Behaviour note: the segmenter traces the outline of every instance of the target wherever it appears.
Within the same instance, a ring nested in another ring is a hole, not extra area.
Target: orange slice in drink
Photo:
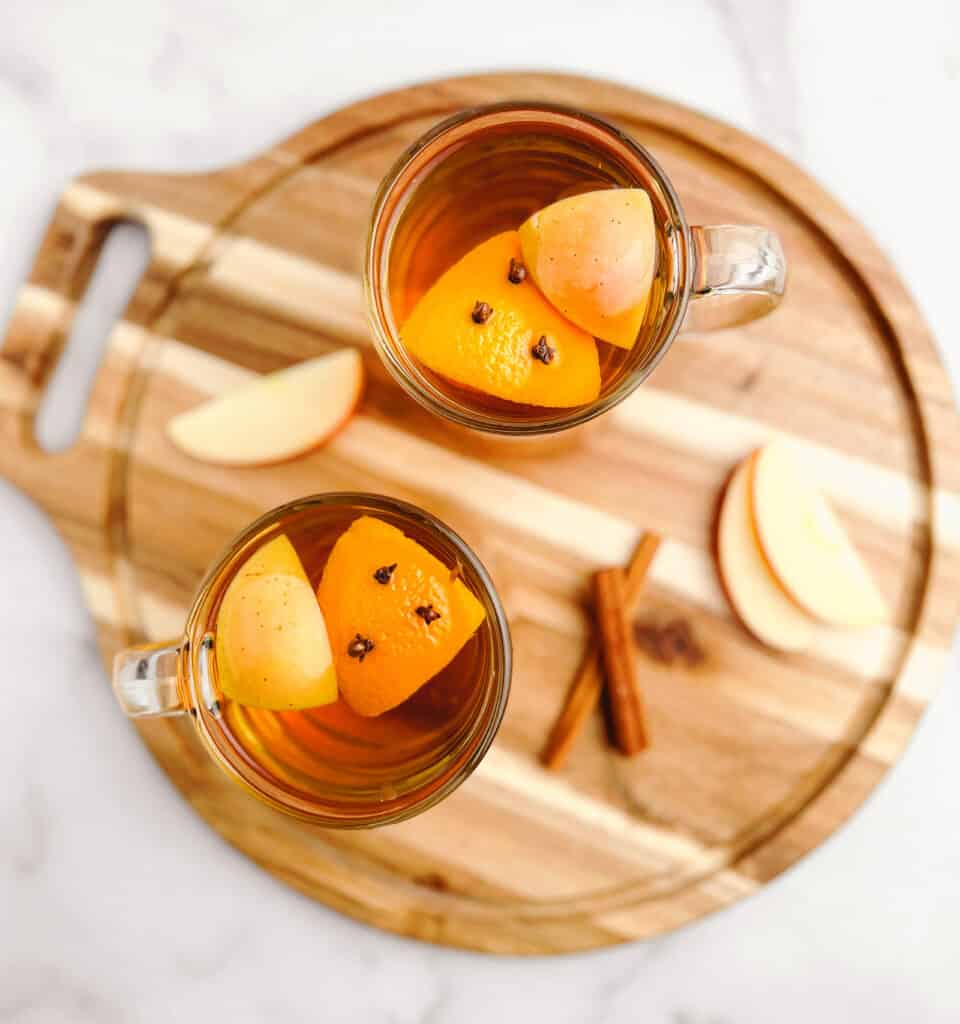
[[[511,261],[519,263],[521,256],[518,232],[512,230],[493,237],[476,247],[443,274],[419,300],[399,333],[406,348],[432,371],[463,386],[512,402],[549,407],[571,407],[595,401],[600,391],[599,359],[594,339],[563,316],[548,302],[529,276],[515,284],[511,277]]]
[[[450,569],[419,544],[392,525],[367,515],[356,520],[335,544],[325,567],[317,595],[327,623],[341,695],[358,714],[376,716],[402,703],[451,662],[482,623],[486,615],[480,603],[460,579],[452,579]]]

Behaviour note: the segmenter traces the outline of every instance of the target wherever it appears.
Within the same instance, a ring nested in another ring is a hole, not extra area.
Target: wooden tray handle
[[[46,229],[28,279],[17,294],[0,352],[0,468],[35,497],[39,497],[30,482],[19,479],[18,466],[39,460],[63,461],[71,452],[48,455],[36,442],[35,424],[45,388],[70,335],[76,313],[108,235],[115,224],[125,221],[143,222],[141,217],[120,197],[92,189],[93,176],[74,179],[58,200]]]
[[[289,164],[269,152],[252,160],[213,172],[196,174],[108,171],[93,172],[74,179],[60,197],[39,248],[28,279],[19,292],[0,349],[0,472],[52,514],[90,523],[102,523],[110,518],[111,467],[126,443],[123,427],[142,354],[158,330],[163,331],[162,315],[177,285],[202,259],[221,225],[254,193]],[[110,334],[90,397],[80,437],[69,449],[51,454],[38,447],[34,423],[47,385],[69,336],[74,317],[111,228],[120,222],[137,223],[148,231],[150,251],[148,264],[121,318]]]
[[[47,457],[37,444],[34,429],[36,416],[47,384],[68,339],[75,314],[96,265],[105,240],[113,226],[120,221],[137,219],[114,197],[103,196],[101,202],[92,202],[83,178],[75,180],[61,196],[41,242],[28,279],[18,293],[0,352],[0,438],[4,439],[0,463],[6,465],[16,448],[19,458]]]

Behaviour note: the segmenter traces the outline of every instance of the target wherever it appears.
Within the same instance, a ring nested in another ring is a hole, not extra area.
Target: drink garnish
[[[299,557],[288,538],[282,533],[263,545],[240,568],[228,586],[217,613],[215,649],[219,686],[224,695],[245,705],[274,710],[300,709],[331,703],[337,699],[338,687],[325,619]]]
[[[441,619],[441,614],[434,609],[432,604],[418,606],[415,610],[416,614],[421,617],[428,626],[433,622]]]
[[[531,349],[531,354],[533,358],[547,365],[553,362],[555,351],[548,343],[545,335],[541,335],[536,344]]]
[[[397,567],[397,563],[391,563],[393,564],[381,566],[374,571],[374,579],[380,584],[385,585],[389,582],[393,574]]]
[[[357,633],[354,638],[347,647],[347,655],[352,658],[357,658],[361,663],[369,653],[375,649],[374,643],[369,639]]]
[[[371,516],[360,516],[336,541],[323,572],[316,596],[327,620],[341,694],[355,712],[369,716],[382,714],[405,701],[451,662],[485,620],[485,608],[461,579],[451,579],[450,567],[392,524]],[[384,586],[377,577],[377,569],[391,569],[390,586]],[[362,665],[364,657],[375,648],[374,667]]]
[[[598,339],[628,350],[634,346],[644,321],[657,262],[657,239],[651,199],[644,189],[634,188],[600,190],[565,198],[533,214],[519,229],[523,261],[534,283],[563,315]]]
[[[507,231],[484,241],[441,275],[417,303],[399,332],[407,351],[435,373],[467,388],[517,403],[555,408],[572,407],[592,403],[599,395],[601,382],[599,357],[595,340],[583,330],[572,323],[530,283],[518,288],[509,278],[510,261],[522,262],[517,231]],[[550,374],[541,372],[531,352],[541,336],[548,337],[554,354]],[[474,308],[474,316],[464,317],[464,310]],[[496,313],[477,312],[481,305]]]
[[[523,263],[515,258],[511,258],[508,273],[508,280],[513,284],[520,284],[526,279],[527,273],[526,269]]]
[[[473,322],[479,325],[483,325],[487,323],[494,311],[492,306],[485,302],[477,300],[474,306],[471,315]]]

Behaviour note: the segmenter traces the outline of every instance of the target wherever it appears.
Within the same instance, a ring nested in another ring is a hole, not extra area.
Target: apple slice
[[[301,561],[288,538],[281,534],[262,547],[243,565],[231,581],[221,602],[216,621],[216,656],[220,688],[227,697],[246,705],[275,710],[301,709],[331,703],[338,698],[338,686],[325,620]]]
[[[752,472],[752,499],[757,534],[764,556],[782,587],[797,604],[818,619],[837,626],[860,627],[884,622],[888,616],[886,604],[867,567],[825,499],[811,484],[786,442],[776,441],[757,452]]]
[[[168,436],[183,452],[199,460],[230,466],[254,466],[280,462],[303,454],[328,440],[346,423],[356,406],[362,391],[364,377],[362,360],[357,349],[346,348],[264,376],[173,418],[167,426]]]
[[[754,455],[743,461],[735,470],[728,483],[723,497],[718,523],[717,545],[720,576],[732,606],[744,624],[761,642],[781,651],[801,651],[809,646],[815,631],[814,620],[788,598],[781,588],[762,555],[754,526],[750,487]]]
[[[568,319],[601,340],[628,350],[634,346],[644,319],[656,263],[657,241],[650,197],[644,189],[607,189],[577,195],[557,202],[532,215],[519,229],[523,260],[534,281],[550,302]]]

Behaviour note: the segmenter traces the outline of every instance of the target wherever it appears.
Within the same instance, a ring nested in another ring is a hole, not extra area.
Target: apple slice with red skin
[[[760,641],[777,650],[795,652],[808,648],[816,631],[815,620],[795,604],[782,590],[762,554],[756,534],[751,499],[751,477],[756,453],[742,462],[733,472],[725,489],[717,522],[717,553],[720,576],[729,600],[742,622]]]
[[[764,556],[779,584],[794,602],[817,619],[835,626],[860,627],[878,624],[888,619],[887,606],[866,564],[822,494],[813,486],[797,457],[786,442],[777,440],[762,448],[754,457],[752,469],[752,504],[758,540]]]
[[[173,418],[167,426],[168,437],[183,452],[202,461],[229,466],[257,466],[285,461],[306,453],[329,440],[350,418],[362,394],[364,377],[362,358],[356,349],[346,348],[266,375]]]
[[[525,267],[548,300],[569,320],[602,341],[626,349],[633,348],[644,320],[657,261],[657,240],[651,199],[645,189],[602,189],[562,199],[533,214],[518,230]]]

